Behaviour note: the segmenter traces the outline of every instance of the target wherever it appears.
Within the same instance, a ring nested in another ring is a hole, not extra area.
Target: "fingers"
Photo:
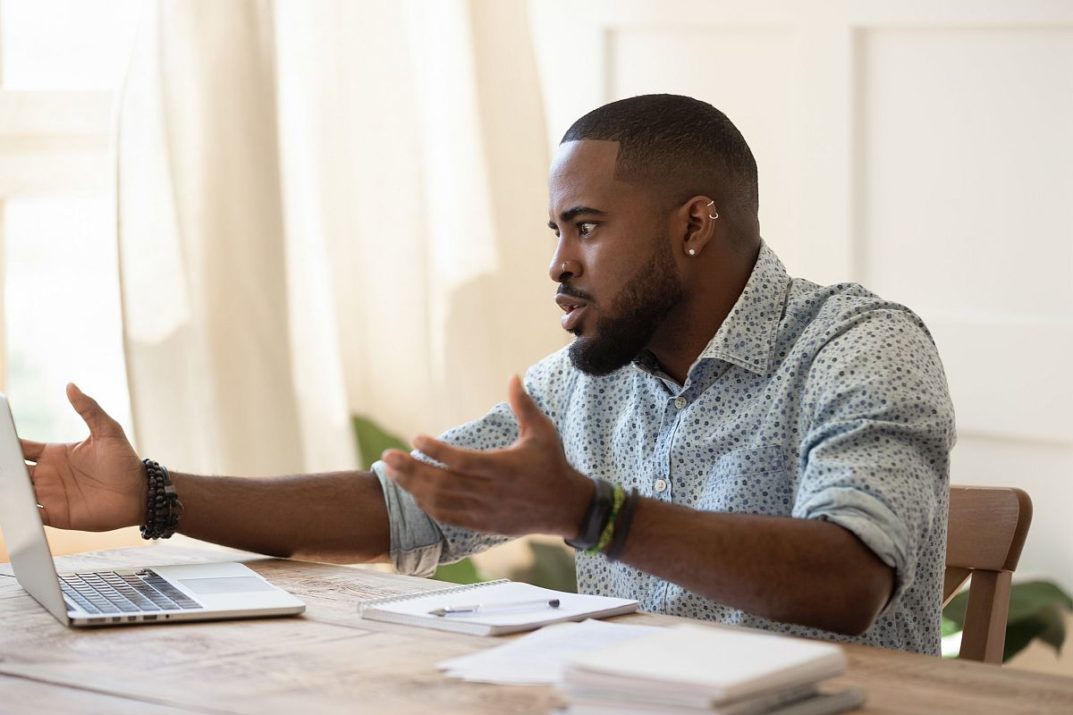
[[[477,526],[474,515],[482,511],[476,506],[480,499],[481,489],[472,488],[472,477],[455,473],[417,459],[408,453],[397,450],[386,450],[382,457],[387,466],[388,476],[411,495],[417,503],[427,514],[443,522],[473,528]]]
[[[45,449],[46,444],[24,439],[19,439],[24,459],[33,462],[38,462]]]
[[[404,486],[418,480],[430,481],[435,480],[442,480],[448,478],[448,472],[446,468],[424,462],[401,450],[390,449],[383,452],[382,459],[388,467],[388,472],[390,477]]]
[[[534,429],[538,430],[547,426],[551,422],[539,408],[525,390],[521,380],[517,375],[513,375],[508,382],[508,401],[512,411],[518,423],[520,436],[528,436]]]
[[[123,435],[121,426],[105,412],[94,399],[85,394],[73,383],[69,383],[66,390],[68,399],[73,407],[86,423],[93,437],[111,437]]]
[[[418,435],[412,442],[413,446],[419,451],[453,471],[471,474],[487,472],[488,454],[477,451],[469,450],[452,446],[441,441],[425,435]]]
[[[441,485],[442,481],[451,477],[447,471],[442,468],[417,460],[411,455],[400,450],[391,449],[384,452],[382,458],[388,468],[388,476],[405,490],[416,496],[422,493],[426,493]]]

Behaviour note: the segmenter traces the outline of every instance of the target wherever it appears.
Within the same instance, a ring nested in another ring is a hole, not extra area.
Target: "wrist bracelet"
[[[170,538],[176,531],[183,512],[183,504],[179,499],[172,483],[167,469],[153,460],[143,459],[147,480],[147,494],[145,522],[140,528],[142,538],[148,540],[164,538]]]
[[[609,560],[617,561],[623,552],[635,511],[640,498],[635,487],[626,498],[619,512],[614,529],[614,533],[610,545],[607,549],[606,555]]]
[[[595,490],[593,498],[579,527],[578,536],[574,539],[565,540],[568,545],[579,551],[591,549],[597,544],[606,526],[613,504],[613,487],[608,481],[600,479],[595,481]]]
[[[612,506],[605,525],[596,544],[585,552],[592,554],[601,553],[605,551],[612,541],[616,526],[616,520],[626,498],[626,493],[623,487],[614,484],[613,491]]]

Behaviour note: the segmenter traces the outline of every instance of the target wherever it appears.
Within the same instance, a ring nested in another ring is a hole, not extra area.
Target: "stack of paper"
[[[841,674],[847,662],[838,645],[778,636],[757,631],[689,625],[680,625],[614,646],[573,657],[564,672],[563,685],[572,715],[658,713],[752,715],[760,713],[781,713],[803,715],[842,712],[861,705],[864,694],[857,690],[821,694],[818,688],[821,681]]]
[[[581,623],[563,623],[549,626],[500,646],[443,661],[436,665],[448,675],[472,682],[521,685],[528,684],[560,684],[563,670],[568,660],[583,653],[617,644],[653,633],[659,629],[654,627],[608,623],[595,620],[588,620]]]

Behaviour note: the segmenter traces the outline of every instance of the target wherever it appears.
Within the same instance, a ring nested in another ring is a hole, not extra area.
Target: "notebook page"
[[[499,582],[488,584],[379,603],[372,610],[397,614],[416,619],[440,619],[494,626],[536,625],[546,622],[581,618],[587,615],[596,615],[637,605],[633,600],[562,592],[517,582]],[[466,607],[477,606],[476,612],[437,616],[432,613],[438,609]],[[547,605],[552,600],[559,600],[558,608]],[[527,603],[525,607],[511,607],[518,603]],[[366,609],[362,615],[368,615],[371,611]]]

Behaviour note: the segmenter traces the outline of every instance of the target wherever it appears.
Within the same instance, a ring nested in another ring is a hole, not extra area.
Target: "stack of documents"
[[[570,659],[586,652],[608,647],[658,631],[656,627],[610,623],[594,620],[587,620],[581,623],[562,623],[548,626],[503,645],[443,661],[436,665],[449,676],[473,682],[520,685],[553,685],[561,683],[563,670]]]
[[[856,709],[864,700],[863,692],[853,689],[833,693],[820,693],[820,682],[843,673],[847,662],[840,646],[746,630],[703,626],[689,624],[659,630],[653,634],[573,657],[563,672],[563,685],[571,715],[598,715],[644,713],[755,715],[763,712],[790,715],[818,715]]]

